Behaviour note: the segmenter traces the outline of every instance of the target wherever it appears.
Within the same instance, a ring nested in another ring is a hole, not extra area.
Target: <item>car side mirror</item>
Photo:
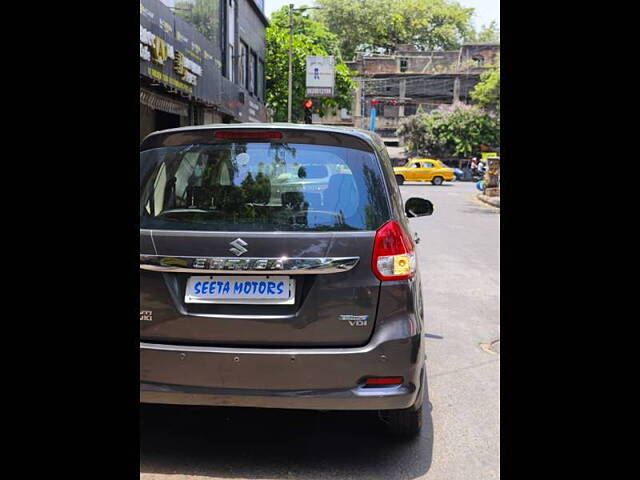
[[[405,212],[408,218],[426,216],[433,215],[434,207],[431,201],[421,198],[416,197],[412,197],[406,201],[405,206]]]

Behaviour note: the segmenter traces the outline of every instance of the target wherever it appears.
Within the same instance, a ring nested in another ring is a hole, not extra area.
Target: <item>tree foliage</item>
[[[489,110],[496,111],[499,115],[500,109],[500,63],[498,55],[496,64],[489,69],[481,74],[480,81],[470,93],[471,98],[479,105]]]
[[[351,94],[355,86],[348,69],[342,59],[337,36],[329,31],[324,25],[307,17],[300,12],[294,12],[294,29],[292,55],[293,84],[292,101],[292,122],[301,121],[304,115],[306,55],[335,56],[336,62],[335,97],[315,100],[313,110],[321,115],[337,108],[350,108],[352,99]],[[287,121],[288,78],[289,24],[288,6],[285,6],[272,14],[269,26],[266,33],[266,75],[267,87],[266,98],[268,106],[274,110],[274,121]]]
[[[471,106],[460,103],[452,105],[445,105],[427,114],[421,111],[403,121],[396,133],[403,141],[411,152],[418,155],[427,155],[437,157],[451,157],[466,158],[473,152],[477,151],[481,144],[498,146],[500,141],[500,130],[499,119],[494,113],[488,112],[475,105]]]
[[[500,31],[496,21],[492,21],[489,25],[483,25],[479,31],[473,33],[466,41],[477,43],[500,43]]]
[[[378,51],[389,54],[394,53],[396,46],[400,44],[410,44],[421,50],[446,50],[457,49],[463,41],[473,37],[474,33],[471,18],[474,12],[474,8],[465,8],[450,0],[316,0],[315,5],[323,9],[314,12],[314,18],[318,19],[340,38],[340,47],[345,58],[351,59],[357,50],[368,51]]]

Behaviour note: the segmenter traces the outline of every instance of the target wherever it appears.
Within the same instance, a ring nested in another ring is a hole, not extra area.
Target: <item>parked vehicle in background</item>
[[[439,160],[428,158],[414,158],[408,160],[404,166],[393,168],[397,183],[401,185],[406,181],[429,181],[435,185],[441,185],[445,181],[452,181],[455,177],[454,170],[443,165]]]
[[[409,198],[404,205],[385,146],[376,134],[355,129],[286,124],[229,124],[191,127],[156,132],[142,141],[140,157],[140,403],[147,403],[331,410],[376,410],[392,433],[415,436],[422,426],[422,407],[426,388],[424,310],[416,244],[407,218],[431,215],[434,206],[426,199]]]
[[[459,168],[449,166],[451,165],[446,164],[443,162],[441,162],[442,166],[446,168],[450,168],[454,173],[456,182],[461,180],[463,176],[463,171]]]

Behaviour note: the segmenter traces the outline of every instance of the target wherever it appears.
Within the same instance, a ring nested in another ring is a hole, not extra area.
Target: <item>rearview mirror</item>
[[[407,200],[405,204],[405,212],[408,218],[427,216],[432,215],[434,208],[433,204],[428,200],[421,198],[414,197]]]

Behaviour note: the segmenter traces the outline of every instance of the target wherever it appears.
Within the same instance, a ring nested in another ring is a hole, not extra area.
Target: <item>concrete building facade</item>
[[[189,22],[189,8],[178,11],[172,2],[157,0],[140,0],[140,139],[153,131],[181,126],[214,123],[259,122],[270,121],[265,104],[265,30],[269,23],[264,14],[263,2],[259,0],[210,0],[211,23],[215,28],[206,36]]]
[[[465,44],[457,51],[419,51],[408,45],[399,45],[394,55],[383,55],[358,53],[353,61],[345,63],[354,72],[357,85],[352,108],[353,115],[350,119],[350,124],[360,128],[369,129],[372,100],[377,100],[375,127],[377,132],[390,144],[396,143],[395,132],[404,117],[414,115],[419,108],[427,112],[432,110],[443,104],[451,104],[455,102],[470,102],[469,94],[480,80],[480,74],[497,61],[500,49],[500,44]]]

